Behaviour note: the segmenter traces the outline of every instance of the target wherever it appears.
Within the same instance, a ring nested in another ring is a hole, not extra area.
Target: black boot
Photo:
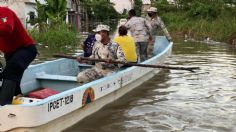
[[[2,89],[1,87],[0,96],[0,105],[2,105],[2,106],[7,104],[11,104],[13,99],[13,97],[15,93],[16,85],[16,81],[8,80],[4,79],[6,80],[3,80]]]

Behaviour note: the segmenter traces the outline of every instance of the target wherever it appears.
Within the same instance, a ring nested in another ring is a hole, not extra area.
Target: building
[[[0,2],[0,6],[7,6],[13,10],[15,11],[15,12],[22,22],[26,29],[33,29],[31,28],[35,27],[28,22],[36,17],[37,17],[36,4],[35,0],[1,0]],[[76,28],[78,30],[80,27],[79,7],[79,0],[67,0],[67,8],[68,10],[66,18],[66,22],[70,24],[71,26]],[[43,0],[37,0],[42,4],[44,4],[46,2]]]
[[[131,9],[133,9],[134,5],[134,0],[129,0],[129,1],[131,5]]]
[[[145,16],[147,9],[149,9],[151,6],[151,0],[142,0],[143,5],[142,6],[142,13],[141,14]]]
[[[81,17],[80,1],[81,0],[67,0],[67,8],[68,10],[66,20],[67,24],[68,23],[78,31],[79,31],[80,28],[81,30],[81,19],[80,15]]]

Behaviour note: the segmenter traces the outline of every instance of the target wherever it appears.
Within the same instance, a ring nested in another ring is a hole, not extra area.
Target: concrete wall
[[[18,1],[16,2],[12,1],[6,1],[8,2],[3,3],[5,2],[0,2],[0,6],[5,6],[13,10],[16,14],[23,24],[25,27],[26,25],[26,18],[25,20],[26,16],[26,12],[25,14],[26,9],[25,4],[23,1]]]
[[[12,2],[14,3],[9,2],[9,3],[1,5],[0,3],[0,6],[6,6],[14,11],[18,17],[19,17],[22,22],[25,22],[25,6],[24,2]]]
[[[35,0],[0,0],[0,6],[6,6],[13,10],[20,19],[24,26],[28,29],[32,29],[34,27],[29,23],[26,22],[30,20],[30,16],[29,14],[30,12],[34,12],[37,17],[37,12],[35,8],[36,4]],[[67,8],[70,13],[73,12],[74,12],[75,16],[74,15],[75,19],[78,19],[75,24],[77,29],[79,28],[80,24],[79,16],[79,12],[77,10],[76,12],[76,7],[75,3],[71,2],[71,0],[67,0]],[[37,0],[42,4],[46,3],[45,2],[45,0]],[[69,23],[68,13],[67,11],[66,22]]]

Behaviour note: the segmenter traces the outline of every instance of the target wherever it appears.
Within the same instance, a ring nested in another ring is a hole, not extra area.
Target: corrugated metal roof
[[[149,0],[142,0],[143,4],[151,4],[151,1]]]

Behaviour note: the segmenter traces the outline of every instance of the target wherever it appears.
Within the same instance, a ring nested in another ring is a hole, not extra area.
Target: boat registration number
[[[50,112],[56,109],[58,109],[69,104],[73,102],[73,95],[68,95],[70,96],[63,97],[54,101],[48,103],[48,112]]]

